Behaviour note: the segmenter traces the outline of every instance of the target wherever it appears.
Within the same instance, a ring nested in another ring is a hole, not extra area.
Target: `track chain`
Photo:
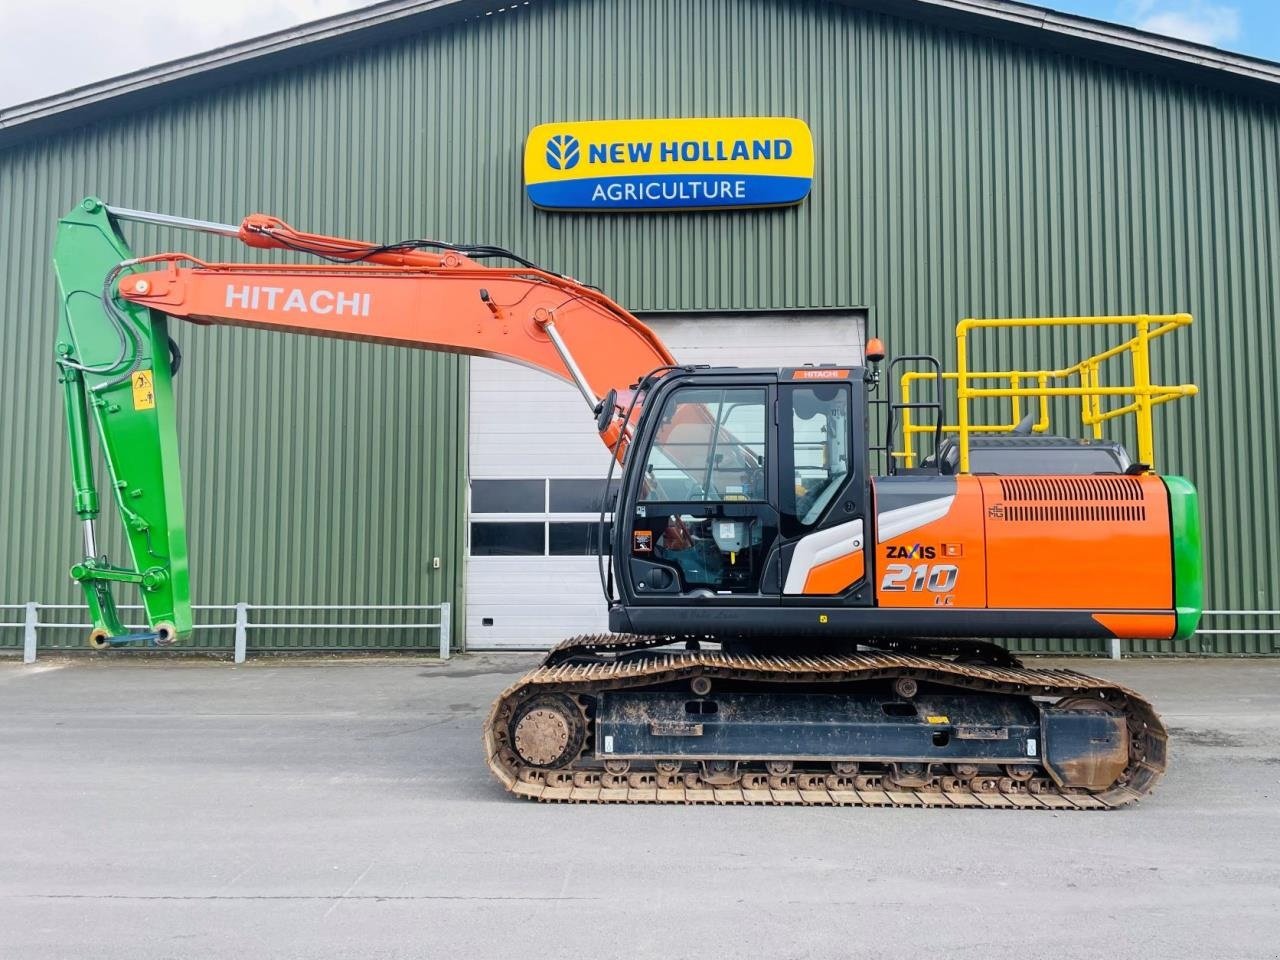
[[[1166,768],[1167,731],[1147,700],[1125,687],[1072,670],[971,663],[892,652],[874,652],[832,656],[760,656],[712,650],[663,651],[652,648],[672,643],[672,638],[611,634],[576,637],[557,645],[540,664],[497,697],[484,728],[486,756],[492,772],[513,795],[545,802],[775,804],[907,807],[955,807],[1071,810],[1118,808],[1148,795]],[[557,693],[571,697],[686,680],[695,676],[784,683],[843,682],[910,678],[980,692],[1060,699],[1066,697],[1096,699],[1124,711],[1130,732],[1130,763],[1116,783],[1102,792],[1063,789],[1043,775],[1023,781],[984,775],[966,779],[938,775],[911,789],[902,789],[879,774],[843,776],[831,773],[798,772],[780,776],[751,771],[729,784],[709,784],[698,773],[645,771],[614,773],[587,766],[541,769],[523,763],[511,747],[509,725],[521,703],[536,694]]]

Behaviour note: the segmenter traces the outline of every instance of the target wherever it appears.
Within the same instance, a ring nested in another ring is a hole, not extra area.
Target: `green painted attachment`
[[[1197,491],[1190,481],[1180,476],[1163,476],[1169,495],[1174,572],[1176,624],[1173,640],[1187,640],[1194,636],[1203,612],[1205,588],[1204,579],[1204,557],[1201,534],[1201,521]]]
[[[192,627],[185,520],[181,487],[167,317],[115,298],[113,311],[103,300],[105,287],[114,299],[116,274],[133,255],[100,200],[88,197],[60,220],[52,253],[59,294],[60,319],[55,354],[64,395],[76,515],[86,524],[86,557],[72,567],[71,576],[82,585],[93,623],[95,645],[136,642],[171,642],[189,635]],[[94,473],[90,423],[94,428],[131,555],[131,565],[114,564],[102,555],[88,555],[96,538],[88,535],[101,509]],[[150,630],[142,634],[131,634],[119,618],[111,584],[126,583],[137,586]]]

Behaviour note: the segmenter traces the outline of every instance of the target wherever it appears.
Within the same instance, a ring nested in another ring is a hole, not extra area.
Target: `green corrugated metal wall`
[[[70,597],[62,571],[75,550],[48,345],[53,323],[47,252],[55,216],[92,190],[119,204],[220,219],[267,209],[307,229],[384,239],[421,235],[501,243],[604,288],[634,310],[665,311],[872,307],[873,325],[896,352],[950,349],[950,327],[961,316],[1190,311],[1198,318],[1192,333],[1159,353],[1165,379],[1197,381],[1203,395],[1161,415],[1160,467],[1192,476],[1201,489],[1209,527],[1210,607],[1260,609],[1280,607],[1279,399],[1273,320],[1280,307],[1280,109],[1268,104],[1044,51],[827,3],[772,0],[545,0],[0,153],[3,344],[13,372],[5,379],[0,448],[17,454],[0,468],[0,490],[14,531],[4,537],[5,599]],[[457,596],[465,383],[456,360],[223,329],[184,335],[191,359],[182,389],[197,591],[201,599],[400,601]],[[792,114],[811,124],[819,155],[813,196],[798,208],[741,212],[593,216],[539,213],[523,198],[519,164],[524,135],[535,122],[576,118]],[[1202,637],[1181,651],[1274,653],[1269,637]],[[1095,345],[1060,336],[1044,343],[1066,356]],[[172,246],[156,232],[137,231],[139,249]],[[1019,353],[1007,344],[989,358],[1010,363]],[[441,575],[426,570],[432,553],[446,557]],[[214,248],[183,238],[198,254]]]

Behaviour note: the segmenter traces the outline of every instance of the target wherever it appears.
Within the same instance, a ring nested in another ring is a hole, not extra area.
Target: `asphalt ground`
[[[1280,956],[1280,663],[1267,660],[1071,662],[1148,694],[1172,729],[1171,770],[1153,797],[1135,808],[1102,813],[972,810],[544,805],[511,799],[489,775],[481,753],[481,724],[492,698],[534,661],[528,656],[474,656],[442,664],[431,660],[214,662],[125,658],[0,665],[0,958],[502,958],[915,958],[1268,958]]]

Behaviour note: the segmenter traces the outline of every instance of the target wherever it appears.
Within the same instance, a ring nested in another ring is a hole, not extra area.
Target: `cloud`
[[[97,3],[84,0],[42,0],[38,2],[0,1],[0,108],[64,91],[169,60],[176,59],[371,3],[371,0],[119,0]]]
[[[1138,0],[1135,25],[1140,29],[1210,46],[1220,46],[1238,40],[1241,34],[1241,20],[1239,10],[1232,6],[1198,2],[1173,6],[1151,0]]]

